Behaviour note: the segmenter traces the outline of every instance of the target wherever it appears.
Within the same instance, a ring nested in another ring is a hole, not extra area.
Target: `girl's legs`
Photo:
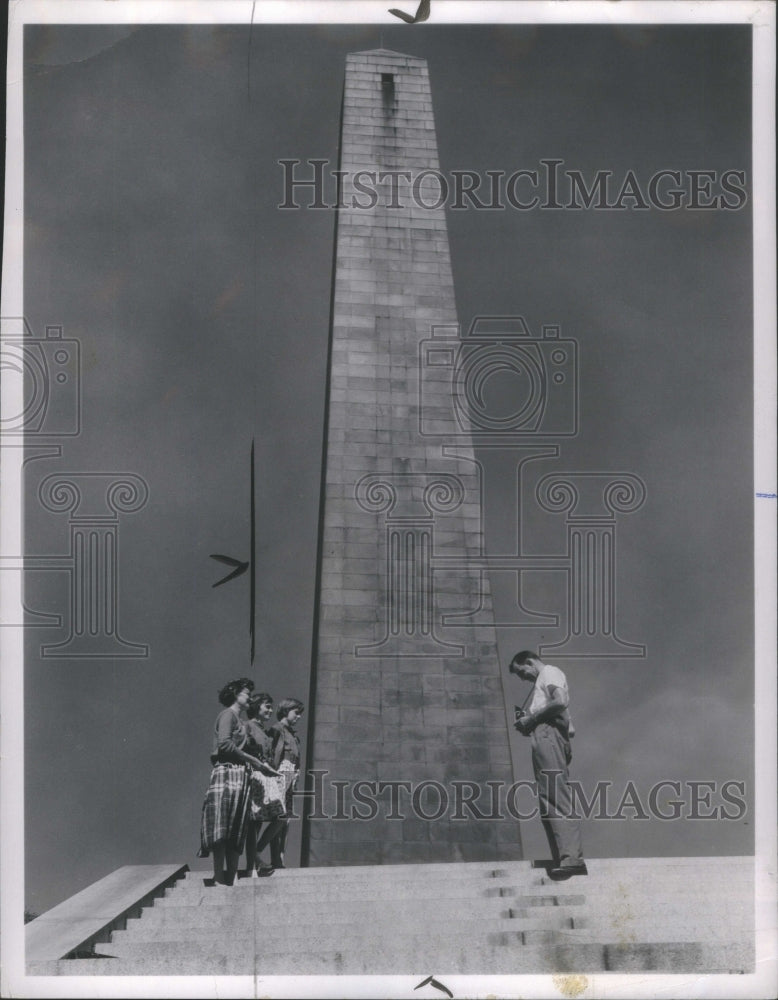
[[[213,845],[212,852],[213,858],[214,884],[225,884],[225,870],[226,842],[222,840]]]
[[[226,859],[225,884],[229,885],[233,885],[238,868],[240,856],[240,853],[231,847],[227,846],[226,851]]]
[[[292,815],[293,794],[297,779],[298,771],[294,769],[288,761],[282,761],[280,767],[281,772],[283,773],[286,787],[285,798],[286,816],[281,820],[282,825],[280,830],[271,844],[271,862],[274,867],[284,868],[284,854],[289,822],[288,817]]]
[[[257,857],[257,836],[260,824],[252,821],[248,823],[246,842],[246,875],[250,877],[255,869]]]
[[[275,837],[271,842],[271,864],[276,868],[284,868],[284,852],[288,827],[288,820],[283,819],[278,821],[281,825]]]
[[[278,835],[283,827],[284,819],[277,819],[268,822],[259,840],[256,854],[261,855],[268,843],[272,843]]]

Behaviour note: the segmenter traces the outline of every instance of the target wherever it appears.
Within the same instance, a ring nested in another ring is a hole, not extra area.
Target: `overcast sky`
[[[36,498],[39,480],[56,471],[133,472],[149,483],[149,504],[120,523],[120,624],[125,639],[150,645],[147,660],[41,660],[40,644],[64,638],[65,631],[28,631],[26,674],[26,903],[38,913],[123,864],[195,860],[217,691],[227,679],[247,673],[247,577],[213,591],[222,571],[209,552],[248,558],[248,460],[252,437],[257,446],[257,686],[280,697],[308,695],[334,212],[278,211],[283,192],[280,158],[327,158],[335,169],[345,54],[381,45],[428,59],[442,170],[536,170],[542,158],[558,158],[588,178],[602,168],[622,179],[630,168],[644,185],[657,170],[750,170],[750,35],[748,27],[408,27],[390,26],[121,27],[27,27],[25,86],[25,314],[38,336],[51,323],[82,343],[83,429],[58,458],[28,465],[27,546],[31,555],[68,551],[67,517],[43,511]],[[584,783],[633,781],[644,793],[659,779],[753,782],[753,713],[751,201],[741,211],[464,211],[447,213],[457,305],[463,326],[478,314],[524,315],[533,330],[552,322],[580,343],[581,433],[562,445],[560,460],[533,473],[569,470],[633,472],[647,484],[647,504],[618,524],[619,633],[649,649],[646,659],[561,663],[569,676],[578,731],[574,775]],[[751,809],[740,822],[589,822],[584,839],[589,856],[749,853],[752,849]],[[489,480],[487,545],[500,552],[513,532],[514,475],[506,463]],[[27,574],[27,605],[62,614],[69,601],[65,574]],[[526,520],[528,551],[558,551],[564,544],[564,523],[547,515]],[[563,636],[505,628],[499,632],[503,670],[514,650]],[[528,855],[543,853],[541,824],[534,820],[523,833]],[[514,739],[516,776],[531,776],[528,744]],[[496,611],[509,614],[512,595],[495,581]]]

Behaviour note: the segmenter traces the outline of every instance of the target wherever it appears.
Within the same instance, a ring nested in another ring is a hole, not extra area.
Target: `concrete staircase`
[[[735,973],[753,971],[754,913],[753,858],[594,859],[588,862],[590,875],[555,883],[528,861],[286,869],[269,878],[239,880],[233,887],[205,886],[206,872],[190,872],[104,943],[95,946],[96,957],[30,964],[30,974],[174,975],[394,974],[403,973],[499,974],[628,971]]]

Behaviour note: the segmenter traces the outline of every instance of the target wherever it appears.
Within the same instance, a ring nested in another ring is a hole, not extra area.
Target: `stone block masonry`
[[[432,399],[420,399],[420,346],[436,326],[456,327],[457,318],[444,208],[424,207],[435,203],[435,189],[421,188],[424,204],[391,190],[398,180],[380,173],[439,171],[437,143],[426,60],[381,49],[347,56],[340,156],[342,183],[336,233],[328,400],[309,735],[309,768],[328,772],[325,781],[344,781],[341,812],[351,816],[351,786],[355,780],[449,784],[454,780],[512,782],[508,731],[488,581],[485,572],[467,563],[483,552],[479,483],[470,440],[463,439],[445,383]],[[520,859],[520,833],[514,820],[455,820],[450,812],[432,821],[413,815],[409,796],[399,804],[406,818],[392,820],[389,800],[372,820],[317,818],[308,801],[303,833],[303,864],[320,865]],[[440,443],[421,434],[420,406],[433,406],[437,428],[458,436],[457,457],[445,456]],[[359,171],[374,172],[378,204],[368,209],[359,187]],[[478,611],[478,627],[467,624],[466,615]],[[462,615],[455,627],[443,617]]]

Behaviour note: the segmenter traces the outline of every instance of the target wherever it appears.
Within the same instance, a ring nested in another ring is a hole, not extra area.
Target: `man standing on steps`
[[[574,733],[569,711],[569,693],[565,674],[557,667],[543,662],[537,653],[527,650],[516,653],[509,666],[510,672],[534,684],[528,710],[517,709],[515,727],[522,735],[531,737],[533,769],[537,786],[541,819],[552,853],[554,863],[549,875],[557,881],[588,873],[581,849],[580,821],[574,817],[568,769],[572,756],[570,740]]]

